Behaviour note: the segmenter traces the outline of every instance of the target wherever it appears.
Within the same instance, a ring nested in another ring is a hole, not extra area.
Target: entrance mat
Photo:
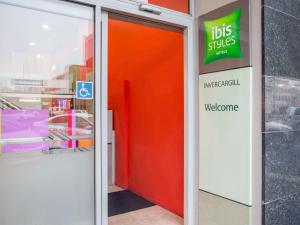
[[[139,196],[127,190],[123,191],[113,192],[108,194],[108,215],[109,217],[129,212],[149,207],[156,205]]]

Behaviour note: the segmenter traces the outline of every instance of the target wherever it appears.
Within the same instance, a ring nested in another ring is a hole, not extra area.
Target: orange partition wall
[[[142,23],[109,18],[108,27],[108,97],[109,107],[114,113],[114,128],[116,132],[116,181],[117,185],[124,187],[153,202],[174,212],[179,215],[183,216],[184,166],[184,45],[183,31],[172,30]]]
[[[189,0],[149,0],[149,3],[163,7],[177,11],[185,13],[189,13]]]

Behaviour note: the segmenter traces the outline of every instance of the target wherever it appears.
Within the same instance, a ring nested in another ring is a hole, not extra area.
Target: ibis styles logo
[[[215,61],[226,58],[242,58],[242,53],[240,45],[240,27],[241,9],[237,9],[231,13],[221,18],[215,20],[209,21],[204,21],[204,26],[206,42],[205,57],[205,65]]]

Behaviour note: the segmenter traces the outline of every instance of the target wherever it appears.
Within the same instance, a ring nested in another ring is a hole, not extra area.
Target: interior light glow
[[[33,99],[29,98],[25,99],[21,98],[23,99],[19,99],[19,102],[41,102],[41,99],[31,98]]]
[[[41,25],[42,29],[46,30],[50,30],[50,28],[48,24],[42,24],[42,27]]]

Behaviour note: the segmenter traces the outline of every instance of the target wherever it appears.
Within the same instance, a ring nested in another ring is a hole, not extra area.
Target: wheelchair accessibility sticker
[[[89,82],[77,81],[76,84],[76,98],[79,99],[93,99],[93,82]]]

